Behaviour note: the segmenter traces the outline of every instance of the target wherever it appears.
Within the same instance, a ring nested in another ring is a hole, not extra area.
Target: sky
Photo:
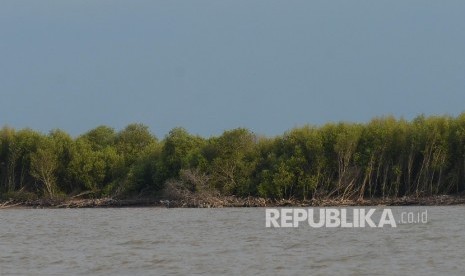
[[[119,130],[131,123],[144,123],[157,137],[164,137],[173,127],[183,127],[192,133],[208,137],[234,128],[245,127],[258,134],[270,136],[279,135],[292,128],[309,124],[318,125],[339,121],[366,122],[374,117],[388,115],[410,119],[418,115],[457,115],[465,111],[465,1],[391,0],[382,1],[244,0],[146,0],[54,0],[0,0],[0,126],[7,125],[18,129],[27,127],[44,132],[60,127],[75,137],[102,124]]]

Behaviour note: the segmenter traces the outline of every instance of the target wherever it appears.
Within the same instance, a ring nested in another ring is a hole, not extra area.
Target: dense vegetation
[[[357,199],[377,197],[420,196],[459,193],[465,190],[465,113],[457,117],[428,117],[420,116],[411,121],[399,120],[391,117],[377,118],[366,124],[344,123],[332,123],[319,127],[309,126],[293,129],[281,136],[270,138],[258,136],[245,129],[236,129],[224,132],[220,137],[205,138],[190,134],[181,128],[175,128],[161,141],[151,134],[145,125],[133,124],[118,132],[109,127],[101,126],[75,138],[60,130],[54,130],[46,135],[27,129],[17,130],[7,127],[0,129],[0,198],[15,198],[64,197],[87,193],[95,197],[161,197],[185,191],[192,193],[212,192],[222,195],[251,196],[306,199],[320,197]]]

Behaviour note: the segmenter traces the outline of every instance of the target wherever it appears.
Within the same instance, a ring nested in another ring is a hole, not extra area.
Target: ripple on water
[[[0,228],[0,274],[35,275],[70,274],[113,275],[238,274],[268,275],[273,274],[311,274],[315,275],[338,274],[360,275],[365,274],[381,274],[426,275],[430,274],[465,275],[462,257],[465,250],[465,220],[460,219],[465,210],[463,206],[447,207],[428,207],[428,225],[401,225],[394,229],[314,229],[307,227],[287,229],[268,229],[264,227],[264,209],[231,208],[208,210],[132,208],[123,209],[49,210],[18,209],[0,213],[2,224]]]

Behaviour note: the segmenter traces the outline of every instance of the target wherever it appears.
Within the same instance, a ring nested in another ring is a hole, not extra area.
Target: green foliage
[[[11,191],[3,194],[1,198],[2,200],[6,200],[25,201],[31,201],[36,200],[38,199],[38,195],[36,193],[24,191]]]
[[[160,159],[157,164],[157,168],[154,177],[155,181],[159,183],[163,183],[169,179],[178,177],[181,170],[191,168],[189,167],[201,166],[205,163],[201,154],[201,149],[205,143],[204,139],[198,136],[190,135],[184,128],[173,128],[163,142]]]
[[[323,197],[354,198],[400,196],[408,195],[419,196],[465,192],[465,113],[455,118],[446,116],[432,117],[419,116],[411,121],[391,117],[375,118],[366,124],[332,123],[320,127],[308,126],[293,129],[281,136],[271,138],[259,137],[248,130],[242,128],[225,131],[222,135],[206,139],[188,133],[184,128],[174,128],[160,143],[143,124],[132,124],[118,132],[108,126],[100,126],[76,138],[71,137],[61,130],[54,130],[45,135],[29,129],[17,130],[7,127],[0,129],[0,198],[13,198],[56,197],[62,194],[73,195],[84,192],[90,192],[97,196],[159,196],[166,186],[176,184],[184,193],[218,192],[224,195],[249,196],[259,196],[271,198],[298,198],[303,199]]]
[[[150,195],[155,193],[163,188],[162,182],[156,181],[157,171],[161,156],[161,146],[158,144],[153,144],[152,146],[147,148],[141,153],[137,161],[132,165],[123,185],[121,193],[123,195],[138,195],[141,193]]]
[[[107,171],[107,165],[103,151],[94,151],[90,143],[83,139],[77,139],[72,147],[71,154],[71,160],[68,167],[69,176],[76,189],[83,190],[85,189],[95,191],[102,188]]]
[[[320,132],[315,127],[306,126],[306,127],[295,129],[285,134],[282,138],[278,138],[275,143],[273,148],[274,154],[267,156],[273,160],[268,160],[269,167],[264,172],[263,181],[260,185],[259,190],[262,196],[285,198],[297,197],[306,199],[314,194],[320,182],[319,179],[322,175],[323,168],[325,163],[323,143],[323,138]]]
[[[60,192],[57,185],[57,172],[59,165],[59,157],[57,149],[59,149],[54,140],[51,136],[43,137],[40,142],[37,149],[31,156],[31,164],[30,162],[31,169],[30,173],[34,178],[42,184],[43,194],[49,197],[54,197]]]
[[[149,132],[148,127],[142,124],[130,124],[123,130],[116,134],[115,147],[120,155],[124,157],[125,162],[126,166],[132,165],[138,158],[141,153],[148,147],[157,142],[157,139]]]
[[[93,150],[99,151],[109,147],[111,147],[115,144],[116,138],[116,133],[114,129],[107,126],[100,126],[88,132],[81,136],[81,139],[84,139],[88,141],[91,146]],[[144,128],[143,126],[140,127]],[[144,131],[145,132],[146,128]]]
[[[240,128],[225,132],[219,137],[210,139],[204,151],[204,156],[208,163],[207,171],[212,177],[212,186],[227,194],[249,195],[255,193],[253,183],[251,183],[251,175],[256,162],[255,153],[255,142],[256,138],[254,134],[245,129]]]

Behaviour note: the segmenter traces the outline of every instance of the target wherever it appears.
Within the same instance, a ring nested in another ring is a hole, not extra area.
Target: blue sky
[[[228,129],[246,127],[259,134],[276,135],[297,126],[338,121],[365,122],[376,116],[389,115],[410,119],[421,113],[458,115],[465,110],[465,1],[309,1],[235,0],[187,1],[167,0],[163,1],[113,0],[49,1],[1,0],[0,8],[0,124],[19,128],[28,127],[45,132],[58,127],[75,136],[102,124],[120,129],[132,122],[145,123],[158,138],[166,135],[170,129],[180,126],[195,134],[206,136],[217,135]]]

